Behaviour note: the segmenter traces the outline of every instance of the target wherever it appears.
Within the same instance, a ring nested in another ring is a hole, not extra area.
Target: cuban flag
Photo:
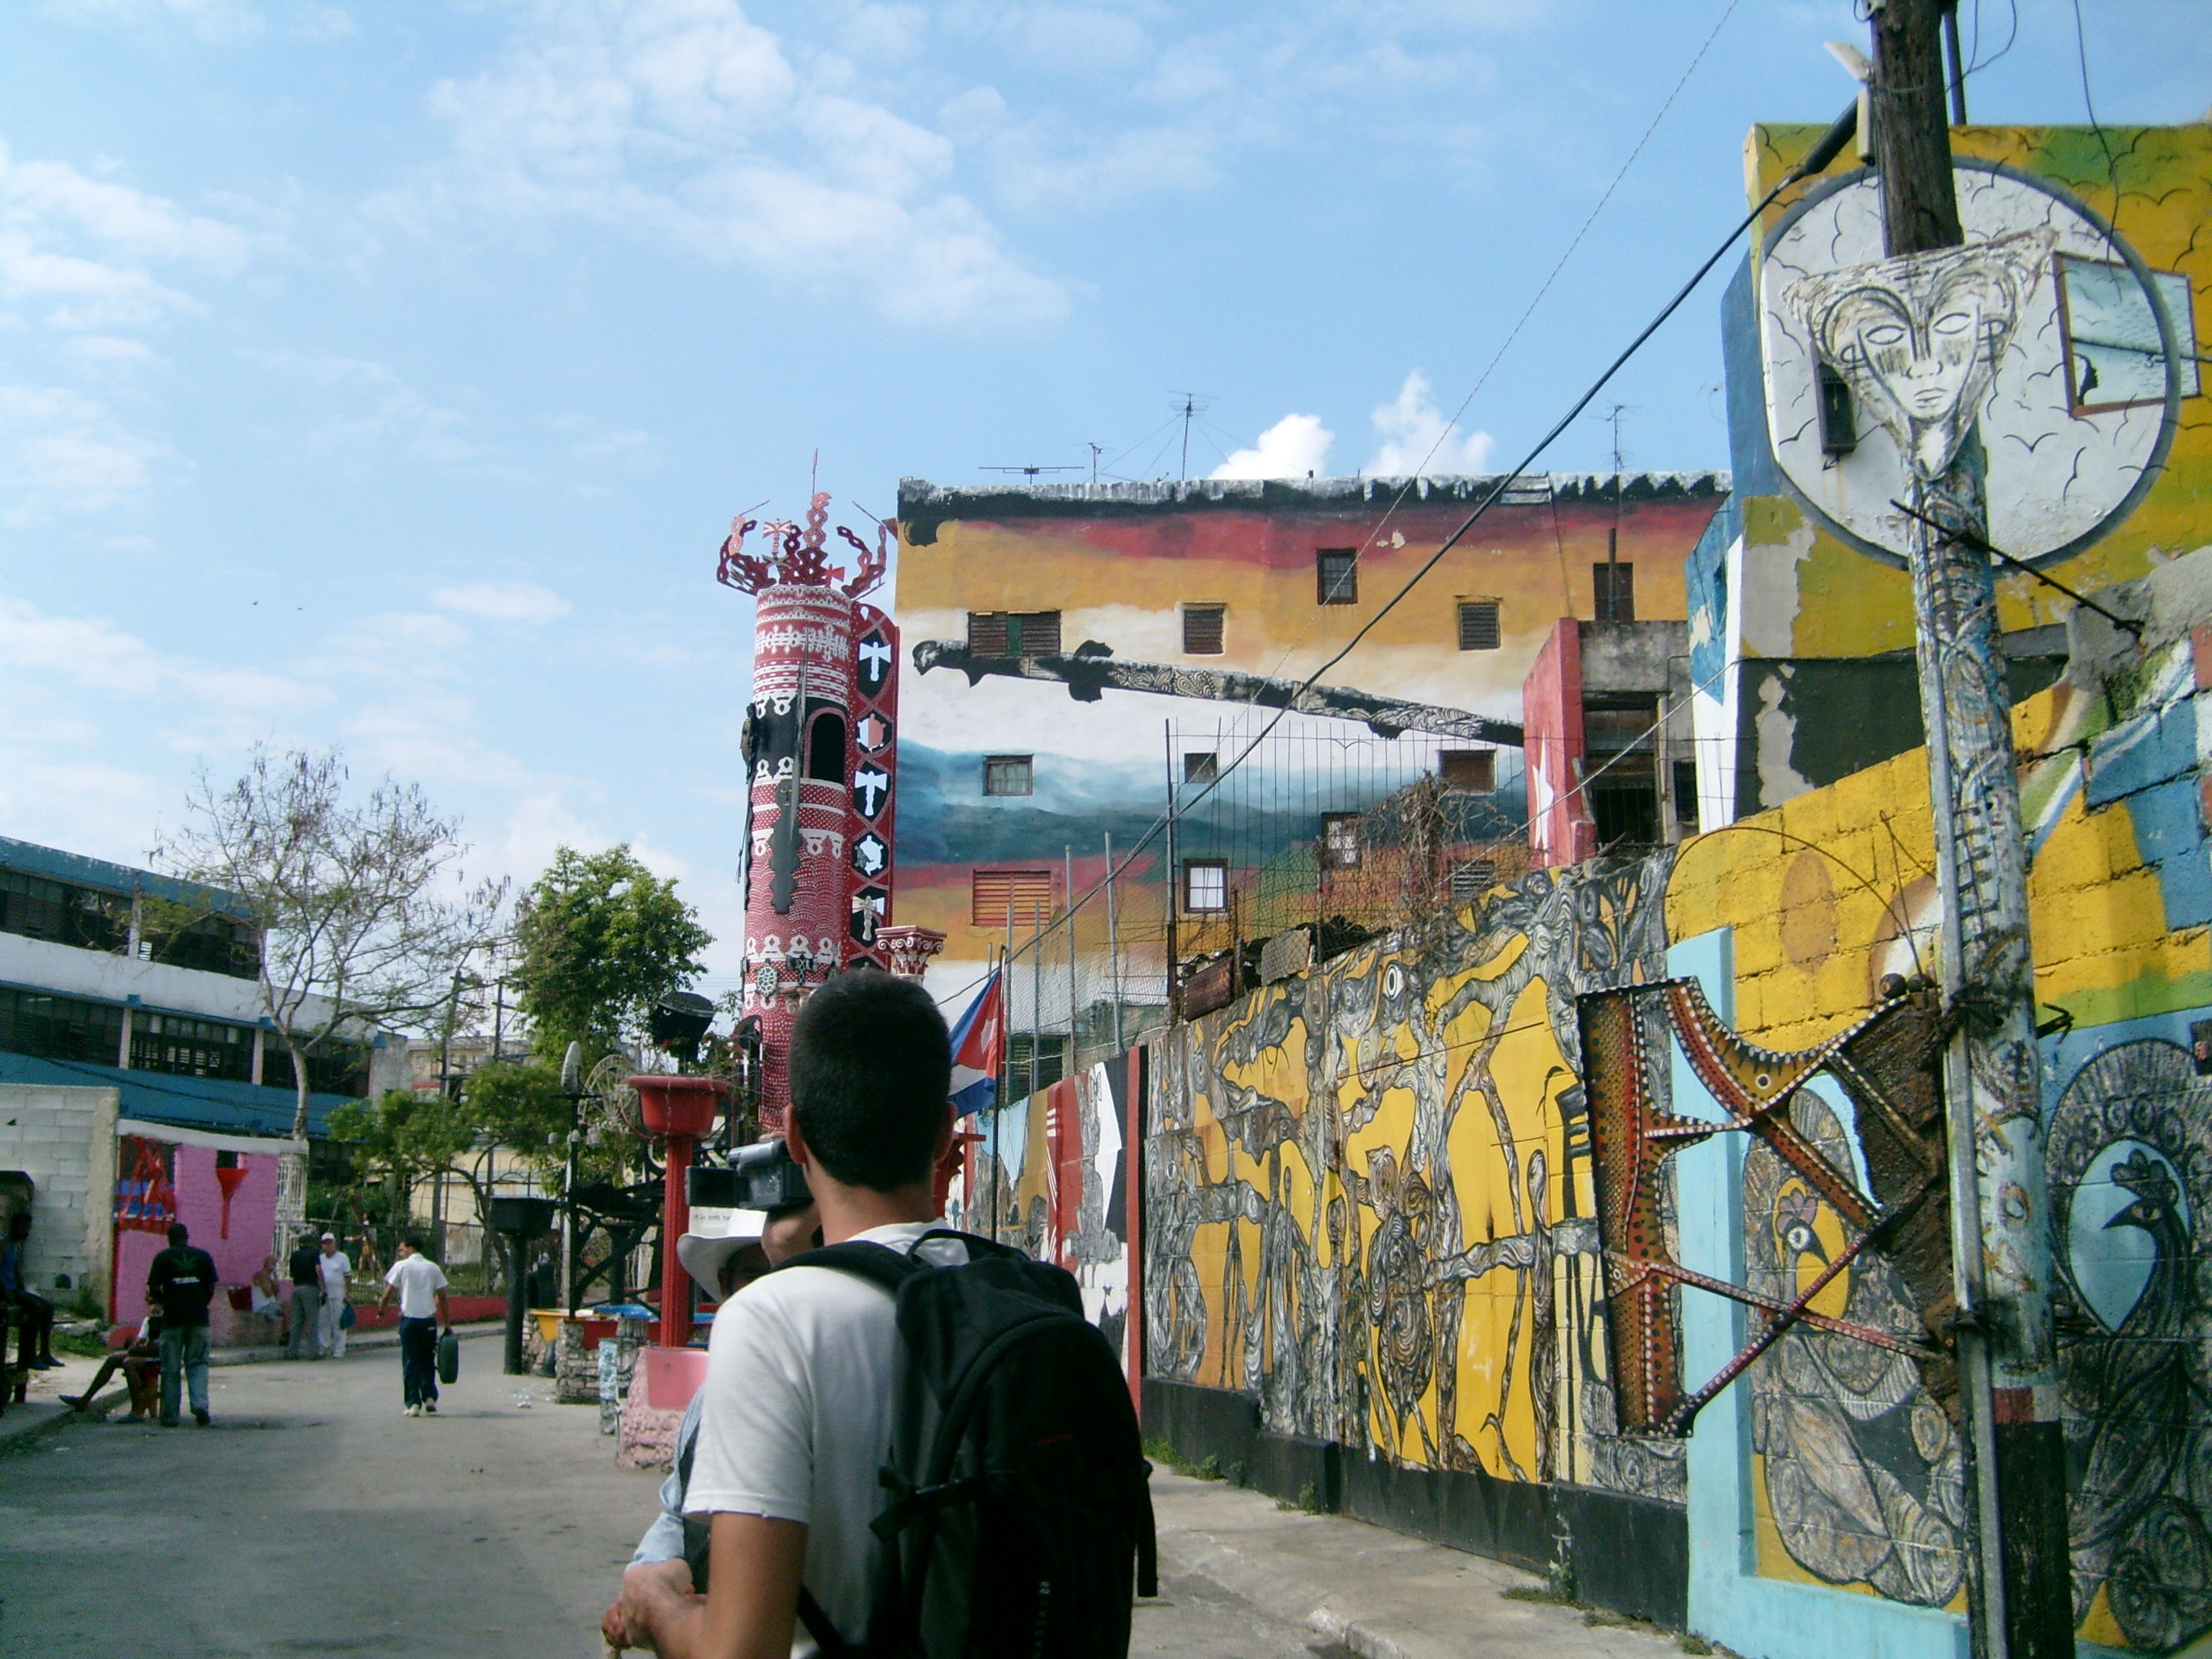
[[[1000,970],[995,969],[952,1030],[952,1099],[957,1116],[965,1116],[995,1105],[999,1074],[1003,1062],[1005,1029]]]

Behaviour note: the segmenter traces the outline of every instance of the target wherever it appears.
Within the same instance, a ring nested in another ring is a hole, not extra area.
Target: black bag
[[[1125,1376],[1103,1335],[1083,1316],[1079,1291],[1070,1273],[991,1241],[940,1229],[922,1237],[960,1239],[970,1254],[966,1264],[944,1267],[880,1245],[855,1242],[816,1249],[783,1265],[835,1267],[872,1281],[896,1296],[902,1345],[890,1456],[881,1474],[888,1505],[872,1524],[884,1549],[864,1650],[844,1642],[812,1596],[801,1589],[800,1618],[827,1659],[862,1652],[876,1659],[1117,1659],[1127,1654],[1133,1595],[1157,1595],[1150,1477]]]
[[[438,1344],[436,1357],[436,1370],[439,1381],[442,1385],[452,1385],[457,1382],[460,1365],[460,1351],[457,1335],[449,1328],[442,1333]]]

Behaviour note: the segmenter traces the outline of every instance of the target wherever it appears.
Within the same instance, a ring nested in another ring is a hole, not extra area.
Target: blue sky
[[[746,681],[747,609],[711,578],[729,516],[761,501],[795,514],[815,450],[845,520],[890,512],[901,475],[976,483],[990,465],[1103,464],[1115,476],[1175,475],[1174,396],[1203,394],[1190,469],[1398,470],[1436,441],[1708,39],[1711,49],[1439,453],[1438,471],[1509,462],[1742,211],[1741,138],[1754,119],[1826,120],[1851,90],[1819,43],[1864,37],[1845,0],[1285,0],[1241,4],[514,0],[11,0],[0,40],[0,831],[120,860],[141,859],[201,764],[224,776],[253,740],[343,745],[360,772],[413,778],[465,820],[477,869],[529,878],[556,844],[630,841],[684,886],[734,957],[735,738]],[[2097,113],[2109,123],[2197,119],[2212,92],[2212,39],[2199,0],[2081,0]],[[1616,383],[1630,466],[1725,465],[1715,284]],[[1966,0],[1993,62],[1972,82],[1976,120],[2073,122],[2084,108],[2071,0]],[[1607,465],[1612,429],[1594,414],[1553,452],[1559,468]]]

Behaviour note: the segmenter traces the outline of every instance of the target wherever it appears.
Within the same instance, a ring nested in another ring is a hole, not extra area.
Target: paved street
[[[658,1477],[617,1468],[592,1410],[550,1404],[550,1382],[500,1376],[495,1338],[466,1342],[463,1375],[434,1419],[401,1416],[398,1355],[390,1350],[325,1364],[254,1364],[213,1371],[214,1428],[161,1431],[112,1420],[74,1424],[0,1455],[0,1654],[9,1659],[253,1659],[357,1653],[388,1659],[599,1659],[596,1618],[652,1507]],[[1163,1600],[1139,1611],[1133,1652],[1185,1659],[1303,1659],[1320,1639],[1304,1626],[1269,1620],[1203,1580],[1176,1575],[1171,1547]]]

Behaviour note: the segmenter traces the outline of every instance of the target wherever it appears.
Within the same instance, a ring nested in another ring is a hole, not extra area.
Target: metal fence
[[[1140,1041],[1148,1033],[1397,927],[1471,899],[1528,868],[1522,767],[1519,750],[1414,733],[1389,738],[1297,716],[1255,742],[1265,713],[1166,726],[1160,817],[1133,844],[1066,847],[1051,889],[1011,899],[1003,958],[1009,1042],[1006,1097],[1012,1100]]]

